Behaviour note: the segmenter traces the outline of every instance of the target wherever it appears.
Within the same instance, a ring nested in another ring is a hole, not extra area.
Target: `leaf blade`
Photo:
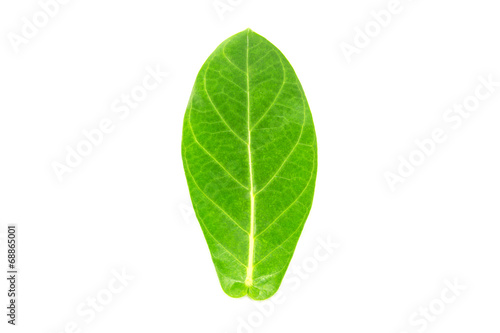
[[[248,29],[227,39],[209,57],[198,74],[185,116],[182,145],[182,154],[185,171],[195,212],[205,235],[222,288],[229,296],[236,297],[247,295],[254,299],[266,299],[273,295],[278,289],[289,263],[312,204],[317,168],[317,147],[314,126],[305,95],[296,74],[286,58],[276,47],[264,38]]]

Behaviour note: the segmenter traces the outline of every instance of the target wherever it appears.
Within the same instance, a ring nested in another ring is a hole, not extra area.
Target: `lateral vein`
[[[220,243],[210,231],[204,222],[200,217],[199,219],[200,221],[203,226],[207,232],[213,239],[217,244],[221,246],[222,249],[228,253],[240,264],[245,267],[248,267],[244,264],[230,251],[221,243]]]
[[[223,164],[216,159],[198,140],[194,131],[191,124],[191,112],[192,106],[189,111],[189,119],[188,121],[189,127],[193,135],[193,138],[200,148],[202,148],[204,152],[216,162],[228,175],[242,187],[248,190],[248,189],[249,188],[244,185],[226,169]]]
[[[196,181],[196,180],[190,169],[189,164],[186,159],[186,168],[193,181],[194,184],[201,193],[216,207],[228,217],[235,225],[246,233],[248,234],[248,232],[244,229],[236,222],[234,218],[233,218],[221,207],[204,192]]]
[[[271,108],[275,105],[278,98],[281,94],[282,90],[285,85],[286,81],[286,71],[280,56],[278,55],[282,68],[283,74],[283,82],[271,105],[270,105],[258,121],[252,126],[251,131],[263,120]]]
[[[302,138],[304,126],[305,126],[305,115],[306,109],[304,104],[304,109],[303,122],[299,136],[299,137],[296,143],[281,165],[270,179],[256,194],[256,195],[263,191],[276,177],[288,161],[290,157],[294,152],[299,144]]]
[[[210,67],[210,63],[209,62],[207,69],[205,72],[203,79],[204,81],[204,89],[207,95],[208,99],[215,111],[219,116],[224,123],[233,134],[240,140],[246,144],[248,143],[238,135],[229,125],[219,111],[215,105],[206,87],[206,72],[207,72],[209,67]]]

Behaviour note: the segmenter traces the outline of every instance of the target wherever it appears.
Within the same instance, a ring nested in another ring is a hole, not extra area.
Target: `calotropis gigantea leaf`
[[[301,85],[292,67],[283,54],[273,44],[249,29],[228,38],[210,55],[197,76],[184,119],[182,147],[183,162],[193,206],[209,247],[222,288],[229,296],[236,297],[247,295],[253,299],[261,300],[271,297],[278,289],[291,259],[312,204],[317,168],[317,152],[316,137],[311,113]]]

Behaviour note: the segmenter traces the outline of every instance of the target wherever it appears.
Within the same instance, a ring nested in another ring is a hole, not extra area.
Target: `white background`
[[[8,222],[19,224],[19,325],[14,329],[6,324],[6,281],[0,282],[1,332],[35,332],[48,333],[73,332],[300,332],[438,332],[494,332],[500,329],[499,209],[500,167],[500,86],[455,130],[442,119],[447,109],[474,94],[480,75],[500,81],[499,7],[496,1],[401,0],[399,13],[348,62],[341,50],[342,42],[353,44],[357,27],[361,29],[374,18],[369,13],[387,8],[389,0],[294,1],[232,0],[231,11],[218,15],[211,0],[181,1],[73,0],[63,5],[50,21],[16,50],[7,36],[21,35],[25,17],[30,20],[41,8],[36,0],[19,0],[0,3],[0,157],[0,233],[2,272],[6,264],[5,231]],[[285,54],[297,72],[310,103],[318,135],[319,167],[314,204],[286,278],[297,278],[292,269],[310,262],[308,277],[301,279],[299,288],[282,285],[285,301],[263,314],[250,299],[231,299],[221,290],[202,232],[191,212],[189,195],[182,167],[180,147],[183,114],[198,70],[219,42],[248,27],[270,40]],[[59,182],[51,163],[65,161],[67,146],[74,147],[84,139],[82,131],[97,128],[103,118],[113,119],[116,128],[75,168]],[[449,137],[392,192],[383,174],[397,171],[400,156],[407,158],[416,148],[414,141],[429,138],[436,127],[444,129]],[[142,82],[148,66],[170,72],[168,77],[123,121],[110,107],[115,100]],[[123,270],[135,278],[88,322],[76,312],[91,297],[104,296],[115,271]],[[438,311],[447,279],[468,287],[425,326],[409,323],[415,312],[432,304]],[[341,246],[326,260],[312,266],[318,237],[335,239]],[[251,327],[240,326],[251,317]]]

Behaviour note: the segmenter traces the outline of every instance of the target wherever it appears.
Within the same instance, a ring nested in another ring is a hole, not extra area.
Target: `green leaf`
[[[197,76],[184,119],[182,150],[183,163],[193,205],[208,245],[223,290],[232,298],[246,295],[255,300],[267,299],[277,291],[289,264],[312,204],[317,168],[317,147],[313,120],[303,89],[292,67],[283,54],[273,44],[249,29],[228,38],[210,55]]]

